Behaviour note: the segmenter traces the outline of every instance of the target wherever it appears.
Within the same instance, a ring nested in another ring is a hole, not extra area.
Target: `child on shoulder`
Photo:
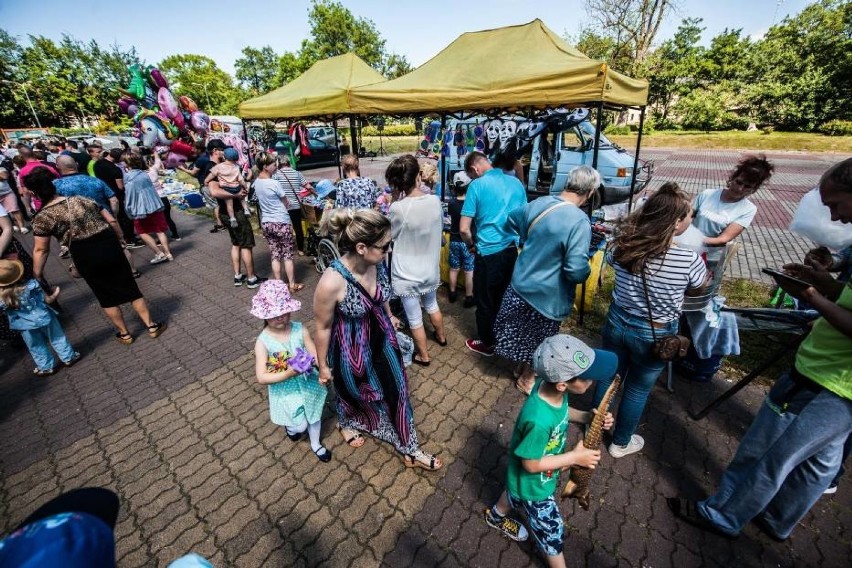
[[[226,191],[235,196],[226,200],[226,207],[231,227],[235,229],[238,225],[235,215],[235,201],[240,206],[247,218],[251,215],[246,200],[236,196],[242,191],[249,189],[238,164],[239,152],[231,146],[224,149],[224,161],[214,166],[210,171],[205,181],[205,186],[215,179],[222,190]]]
[[[263,283],[252,301],[251,314],[265,321],[265,325],[255,344],[256,376],[259,383],[268,385],[270,416],[273,423],[284,427],[291,441],[299,441],[307,429],[312,450],[321,462],[331,461],[331,452],[320,443],[321,417],[327,393],[327,388],[319,383],[316,367],[316,349],[310,334],[299,322],[291,321],[291,314],[301,309],[301,302],[292,298],[286,284],[279,280],[270,280]]]
[[[0,260],[0,307],[4,308],[9,318],[9,329],[20,331],[36,366],[32,373],[40,377],[48,376],[56,372],[56,360],[51,350],[51,345],[65,366],[71,366],[81,358],[81,354],[75,351],[69,342],[58,320],[56,311],[47,304],[54,302],[61,291],[58,286],[46,297],[37,279],[23,280],[24,266],[19,260]]]
[[[562,567],[566,565],[563,553],[564,523],[554,496],[558,483],[560,471],[572,467],[594,468],[600,460],[601,451],[584,448],[581,440],[572,450],[564,451],[569,421],[582,424],[590,423],[594,412],[583,412],[569,407],[569,394],[583,394],[594,381],[613,377],[617,370],[618,360],[614,353],[591,348],[571,335],[557,335],[545,339],[533,355],[533,366],[539,378],[518,416],[510,443],[506,487],[496,504],[485,511],[486,523],[517,542],[527,540],[528,533],[524,526],[509,514],[514,508],[524,513],[537,548],[545,555],[549,567]],[[608,413],[603,427],[608,430],[612,424],[612,416]]]

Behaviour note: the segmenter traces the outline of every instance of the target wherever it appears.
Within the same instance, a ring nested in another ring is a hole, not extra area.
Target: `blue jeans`
[[[852,430],[852,402],[825,389],[811,390],[798,388],[788,374],[784,374],[774,385],[753,422],[741,441],[735,456],[723,476],[716,494],[698,503],[699,511],[726,533],[735,535],[752,519],[762,513],[764,522],[780,538],[787,538],[793,529],[829,486],[840,468],[844,443]]]
[[[39,328],[21,331],[22,336],[38,369],[42,371],[47,371],[55,368],[56,362],[50,348],[51,344],[62,362],[70,361],[75,356],[75,351],[68,341],[55,313],[51,318],[51,322],[47,325]]]
[[[603,330],[603,349],[610,350],[618,356],[619,362],[618,374],[623,378],[621,401],[615,419],[615,429],[613,433],[613,444],[623,446],[628,444],[638,425],[650,392],[666,363],[654,357],[651,351],[654,343],[653,336],[647,317],[634,316],[612,303],[609,310],[608,318]],[[597,381],[594,399],[595,407],[599,404],[612,380]],[[679,326],[676,319],[654,330],[658,337],[676,332]]]

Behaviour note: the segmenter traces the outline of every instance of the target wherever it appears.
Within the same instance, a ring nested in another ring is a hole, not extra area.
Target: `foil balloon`
[[[131,117],[133,117],[139,112],[139,108],[137,104],[134,102],[134,103],[129,105],[126,111],[127,115]]]
[[[155,68],[150,68],[149,75],[154,85],[159,89],[168,88],[168,81],[159,69]]]
[[[178,154],[188,155],[192,153],[194,149],[192,145],[180,140],[175,140],[169,148],[171,152]]]
[[[170,119],[174,118],[179,112],[177,102],[169,89],[165,87],[160,87],[157,94],[157,101],[161,111]]]
[[[142,106],[147,109],[154,109],[157,104],[157,99],[156,95],[153,90],[148,84],[144,84],[143,89],[144,93],[142,97],[137,97],[141,102]]]
[[[179,111],[171,120],[179,132],[184,132],[186,128],[186,123],[183,114]]]
[[[185,155],[177,153],[170,151],[167,155],[164,161],[164,166],[168,169],[174,169],[188,161],[188,157]]]
[[[142,145],[148,148],[152,148],[157,145],[166,146],[172,145],[173,137],[168,124],[163,121],[162,118],[154,114],[148,113],[139,119],[139,127],[141,131],[141,137]]]
[[[138,100],[142,100],[145,98],[147,85],[142,75],[142,69],[138,64],[134,64],[129,67],[129,69],[131,76],[131,80],[126,90],[131,95]]]
[[[203,136],[206,135],[210,128],[210,119],[208,115],[202,111],[196,111],[191,114],[191,126],[198,134]]]
[[[179,97],[179,101],[181,108],[189,113],[198,112],[198,106],[189,96],[183,95]]]

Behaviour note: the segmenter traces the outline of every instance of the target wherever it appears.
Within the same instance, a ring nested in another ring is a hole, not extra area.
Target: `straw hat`
[[[292,298],[287,285],[282,280],[269,280],[261,284],[257,293],[252,300],[252,306],[250,313],[256,317],[266,320],[278,317],[282,315],[300,310],[301,306],[301,302]]]
[[[24,273],[24,266],[19,260],[0,260],[0,286],[9,286],[14,284],[20,280]]]

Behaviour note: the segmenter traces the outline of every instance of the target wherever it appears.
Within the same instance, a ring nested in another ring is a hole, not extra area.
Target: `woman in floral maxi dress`
[[[390,245],[390,225],[388,220],[376,211],[341,209],[326,218],[326,229],[335,236],[336,243],[343,256],[326,270],[317,286],[314,299],[314,313],[316,324],[316,343],[321,383],[333,382],[338,395],[336,406],[341,434],[350,446],[357,448],[364,444],[362,432],[391,444],[402,454],[405,466],[436,470],[443,466],[439,458],[424,452],[420,447],[415,427],[405,371],[395,332],[398,321],[391,314],[389,306],[390,286],[384,259]]]

